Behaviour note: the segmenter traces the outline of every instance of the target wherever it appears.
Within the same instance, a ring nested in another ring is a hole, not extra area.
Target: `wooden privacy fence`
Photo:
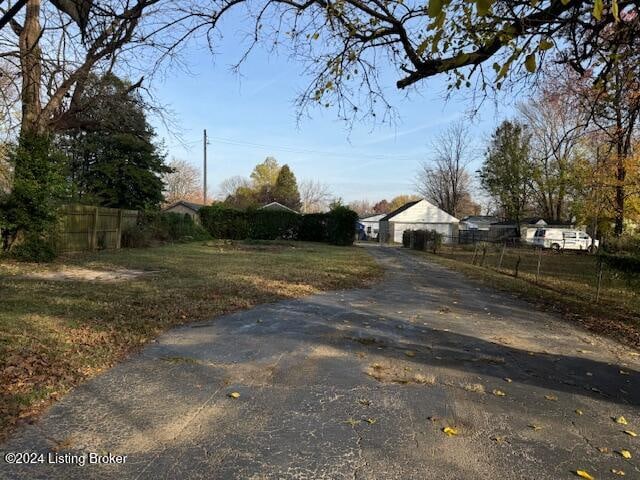
[[[56,247],[59,252],[74,252],[104,249],[117,249],[121,247],[122,234],[124,230],[136,225],[139,211],[79,205],[66,205],[60,209],[56,242]]]

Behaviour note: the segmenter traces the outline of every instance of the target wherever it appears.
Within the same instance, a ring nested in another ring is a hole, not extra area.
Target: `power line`
[[[342,153],[317,150],[300,148],[283,145],[269,145],[252,142],[248,142],[240,140],[218,137],[208,137],[219,143],[236,146],[244,146],[265,149],[273,149],[282,151],[288,153],[298,153],[315,154],[329,156],[333,156],[339,158],[351,158],[356,157],[380,160],[415,160],[419,155],[400,155],[378,154],[369,154],[357,152],[350,152]]]

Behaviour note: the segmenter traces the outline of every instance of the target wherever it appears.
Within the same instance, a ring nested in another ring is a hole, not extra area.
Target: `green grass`
[[[473,246],[444,246],[437,255],[423,253],[432,259],[499,289],[516,292],[526,298],[557,311],[581,323],[590,330],[609,335],[636,346],[640,346],[640,294],[638,282],[630,282],[617,272],[604,266],[599,297],[596,303],[599,265],[597,256],[570,252],[556,253],[544,250],[539,258],[539,251],[527,248],[506,248],[500,269],[499,266],[503,248],[489,244],[483,258],[482,246],[476,250]],[[518,278],[515,278],[515,269],[519,257]],[[540,275],[536,272],[540,258]]]
[[[380,269],[366,252],[360,249],[299,242],[266,242],[254,243],[212,241],[141,249],[128,249],[69,257],[48,265],[0,262],[0,381],[4,387],[0,400],[0,436],[5,435],[22,419],[30,418],[83,379],[95,375],[170,327],[182,323],[209,319],[218,315],[268,302],[297,297],[325,290],[365,286],[382,275]],[[146,273],[133,278],[109,282],[86,280],[86,273],[137,269]],[[65,271],[65,279],[50,277]]]

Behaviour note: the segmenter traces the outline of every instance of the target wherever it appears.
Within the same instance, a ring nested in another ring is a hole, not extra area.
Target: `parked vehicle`
[[[599,246],[599,241],[593,239],[585,232],[577,230],[554,228],[538,228],[534,235],[533,243],[536,247],[551,249],[558,251],[565,250],[573,250],[586,251],[590,253],[595,253]]]

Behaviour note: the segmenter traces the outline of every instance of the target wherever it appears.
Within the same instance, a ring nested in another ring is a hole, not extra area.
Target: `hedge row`
[[[137,222],[135,226],[125,229],[122,236],[122,247],[135,248],[145,247],[168,242],[183,242],[197,240],[205,240],[210,238],[208,232],[193,221],[192,217],[187,214],[183,214],[171,212],[166,212],[146,211],[139,214]]]
[[[253,210],[242,211],[219,205],[214,205],[201,208],[199,212],[202,224],[212,237],[222,239],[240,239],[273,240],[280,239],[325,242],[337,245],[351,245],[354,241],[358,216],[357,213],[345,207],[338,207],[327,213],[313,214],[299,214],[285,211]]]

